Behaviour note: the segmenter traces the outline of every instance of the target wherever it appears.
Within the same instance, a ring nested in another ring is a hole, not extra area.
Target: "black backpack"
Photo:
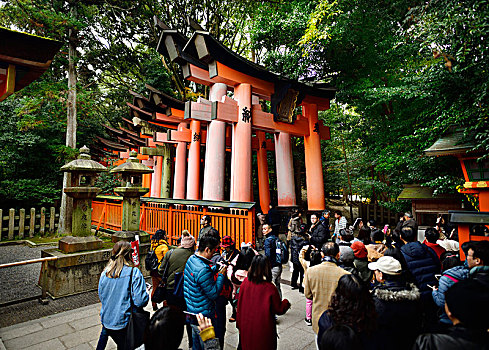
[[[150,250],[147,255],[145,259],[145,266],[148,271],[152,271],[158,269],[159,261],[156,254],[154,250]]]

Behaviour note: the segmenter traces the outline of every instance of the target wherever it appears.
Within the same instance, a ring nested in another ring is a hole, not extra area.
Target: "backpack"
[[[151,271],[158,269],[159,263],[159,261],[156,254],[154,250],[150,250],[147,255],[145,259],[145,266],[146,270]]]
[[[287,247],[284,242],[279,239],[277,239],[275,243],[276,243],[276,262],[279,264],[284,264],[288,262],[289,258],[289,253]]]

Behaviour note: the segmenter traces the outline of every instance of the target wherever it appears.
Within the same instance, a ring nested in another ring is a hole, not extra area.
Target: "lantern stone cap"
[[[94,173],[107,171],[107,168],[101,164],[91,159],[89,152],[89,149],[86,145],[80,148],[80,153],[78,158],[61,167],[61,171],[72,172],[76,171],[81,172],[92,172]]]
[[[137,152],[133,150],[129,153],[129,157],[126,162],[109,171],[112,173],[145,174],[153,173],[153,170],[147,166],[141,163],[137,156]]]

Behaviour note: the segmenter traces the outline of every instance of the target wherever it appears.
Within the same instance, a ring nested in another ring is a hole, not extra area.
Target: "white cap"
[[[400,275],[402,272],[402,268],[400,262],[394,258],[390,256],[383,256],[376,261],[368,264],[368,268],[373,271],[378,270],[382,272],[383,273],[390,275]]]

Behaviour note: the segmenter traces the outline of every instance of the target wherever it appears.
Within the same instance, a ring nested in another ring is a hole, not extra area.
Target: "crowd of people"
[[[179,349],[186,328],[189,349],[223,349],[227,322],[235,322],[239,333],[238,349],[277,349],[277,317],[290,310],[290,302],[282,297],[281,274],[288,263],[292,271],[290,288],[304,294],[304,312],[306,324],[312,327],[318,349],[489,349],[489,241],[471,241],[463,244],[461,250],[465,256],[462,260],[455,231],[446,232],[441,216],[434,226],[426,229],[423,241],[418,240],[418,225],[410,213],[406,213],[392,230],[387,224],[380,230],[373,219],[365,223],[359,218],[351,227],[340,211],[334,211],[334,221],[330,223],[330,211],[310,215],[309,225],[299,210],[291,211],[286,233],[280,231],[281,217],[272,207],[268,215],[258,214],[258,231],[255,244],[242,244],[239,250],[230,235],[222,237],[211,224],[211,218],[204,214],[196,241],[189,232],[183,232],[176,247],[170,246],[164,230],[159,230],[152,236],[151,249],[158,258],[158,266],[150,272],[152,283],[151,302],[155,311],[141,340],[140,349]],[[121,241],[114,245],[111,258],[100,279],[99,294],[102,304],[101,317],[103,326],[97,349],[104,349],[109,336],[115,341],[119,349],[126,349],[126,337],[131,308],[143,308],[150,300],[142,274],[131,262],[131,244]],[[157,288],[164,288],[165,300],[161,305],[152,300]],[[226,316],[226,305],[231,304],[232,315]]]

